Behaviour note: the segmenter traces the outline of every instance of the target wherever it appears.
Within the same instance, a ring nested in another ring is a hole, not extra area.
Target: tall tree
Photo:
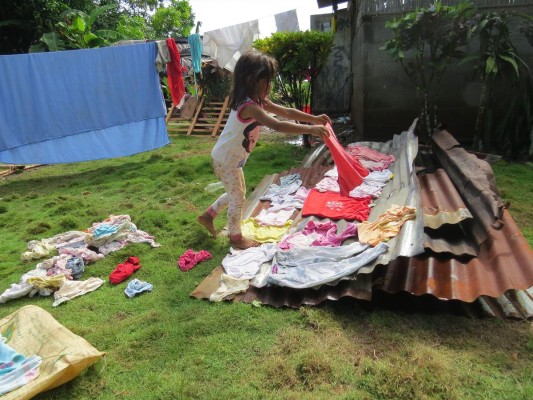
[[[194,26],[194,15],[188,1],[182,0],[171,0],[170,4],[166,7],[159,7],[151,19],[151,24],[155,38],[178,37],[185,37],[190,35],[192,27]]]

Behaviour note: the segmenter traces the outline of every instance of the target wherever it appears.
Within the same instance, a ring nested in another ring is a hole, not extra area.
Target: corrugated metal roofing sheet
[[[417,144],[411,129],[386,144],[370,142],[358,143],[385,153],[394,154],[398,160],[394,166],[395,177],[385,189],[370,218],[374,218],[392,204],[415,205],[419,213],[416,222],[402,230],[395,243],[391,240],[392,254],[376,263],[354,277],[315,289],[298,290],[269,286],[258,289],[251,286],[246,293],[234,296],[234,300],[250,302],[256,299],[268,305],[297,307],[306,304],[318,304],[326,300],[337,300],[343,297],[371,300],[373,289],[387,293],[407,293],[418,296],[429,295],[441,300],[459,302],[470,314],[527,318],[533,317],[533,252],[514,221],[501,204],[490,165],[465,151],[448,132],[435,134],[435,153],[438,158],[430,161],[436,165],[442,165],[444,169],[416,176],[414,166]],[[272,182],[276,182],[280,176],[300,172],[305,187],[311,187],[318,182],[329,167],[324,165],[328,157],[323,148],[317,148],[312,156],[305,160],[306,167],[267,177],[259,184],[248,203],[247,216],[254,215],[262,208],[269,207],[258,200]],[[190,295],[206,299],[218,286],[218,278],[222,270],[220,266]],[[401,255],[402,251],[418,253],[422,242],[428,249],[417,255]],[[423,220],[428,221],[426,230],[430,235],[424,233]],[[296,215],[294,227],[303,221]],[[459,196],[454,187],[459,187]]]

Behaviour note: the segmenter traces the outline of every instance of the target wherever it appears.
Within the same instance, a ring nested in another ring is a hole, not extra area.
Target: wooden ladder
[[[190,135],[194,132],[210,132],[212,137],[216,137],[220,130],[225,126],[229,113],[228,106],[229,102],[229,98],[227,95],[223,102],[208,101],[204,98],[201,99],[191,124],[186,135]]]
[[[173,116],[175,106],[171,106],[165,120],[169,134],[186,132],[187,135],[209,133],[214,137],[223,129],[229,115],[229,111],[228,107],[229,101],[229,96],[226,96],[223,102],[207,101],[205,97],[200,97],[192,119],[181,118],[178,116]]]

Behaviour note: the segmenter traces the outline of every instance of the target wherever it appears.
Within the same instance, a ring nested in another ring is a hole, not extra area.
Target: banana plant
[[[118,32],[110,30],[94,30],[93,28],[98,17],[107,11],[116,8],[117,4],[110,4],[95,8],[90,14],[80,10],[70,9],[63,12],[60,16],[61,21],[55,25],[55,29],[50,32],[44,33],[37,44],[30,47],[30,52],[45,51],[58,51],[62,50],[100,47],[108,45],[113,42],[121,39],[123,37]]]

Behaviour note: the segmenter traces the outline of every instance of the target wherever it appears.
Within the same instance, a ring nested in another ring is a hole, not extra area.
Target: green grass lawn
[[[190,292],[219,264],[228,251],[228,238],[211,239],[195,219],[218,194],[204,191],[206,185],[217,180],[211,171],[209,154],[214,142],[210,137],[178,136],[166,148],[120,159],[41,167],[0,180],[0,290],[4,290],[37,264],[19,261],[29,240],[45,238],[70,230],[83,230],[111,215],[129,214],[137,227],[153,235],[162,246],[154,249],[147,244],[132,244],[87,267],[83,279],[93,276],[106,280],[100,289],[53,308],[51,298],[22,298],[0,305],[0,316],[5,316],[25,305],[34,304],[50,312],[62,324],[108,355],[74,380],[54,390],[38,395],[37,399],[457,399],[533,399],[533,337],[531,322],[493,319],[474,319],[447,314],[417,313],[366,307],[362,302],[348,299],[296,310],[254,306],[242,303],[213,303],[188,297]],[[511,203],[511,213],[533,244],[533,167],[502,163],[494,167],[503,199]],[[264,138],[251,156],[245,172],[250,194],[264,176],[298,166],[305,155],[301,148],[276,139]],[[110,272],[130,255],[139,256],[142,267],[134,277],[154,284],[154,291],[128,300],[124,294],[127,281],[115,286],[107,280]],[[209,250],[214,257],[185,273],[177,269],[177,260],[188,248]],[[223,227],[225,218],[219,218],[216,227]]]

